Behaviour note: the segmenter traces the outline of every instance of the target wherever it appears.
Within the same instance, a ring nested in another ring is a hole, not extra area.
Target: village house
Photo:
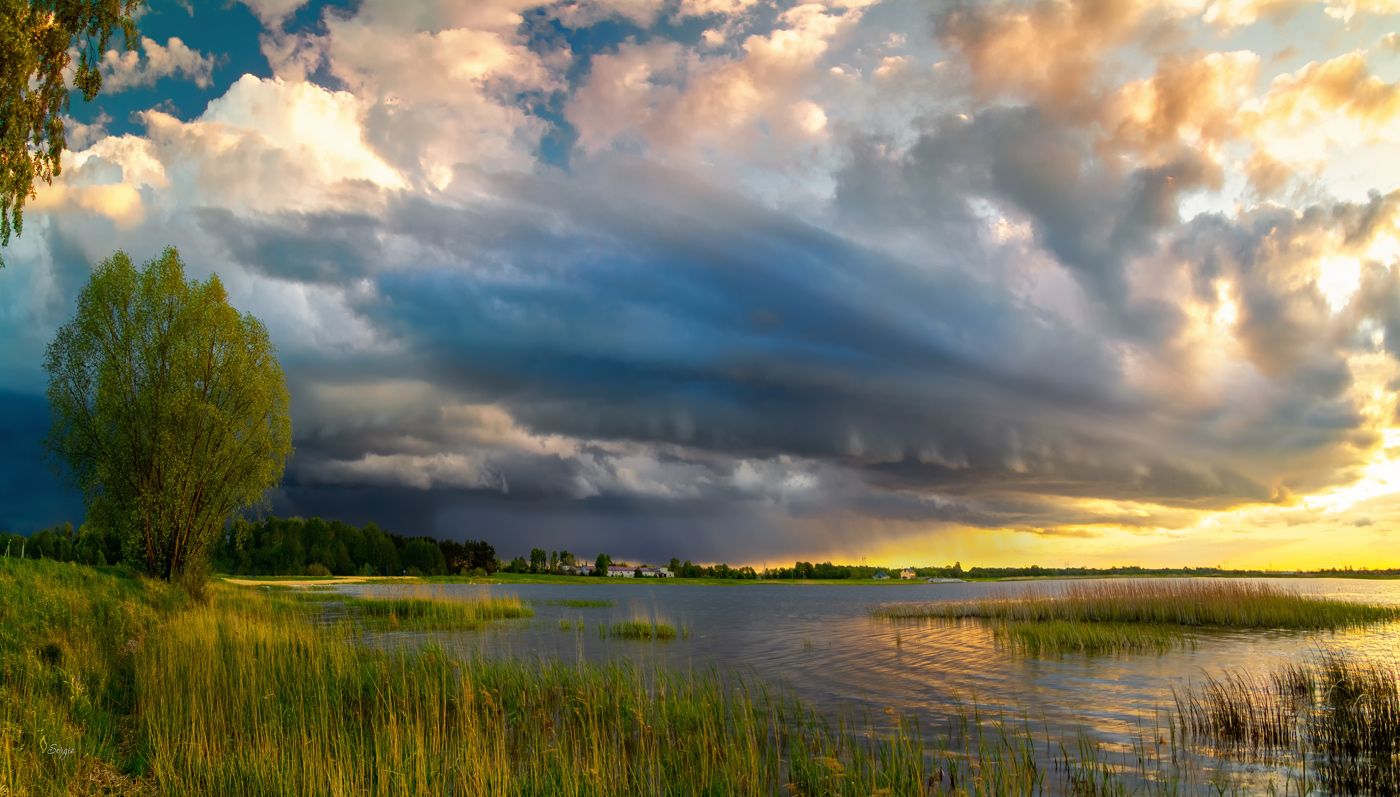
[[[906,580],[911,580],[916,578],[917,574],[912,568],[905,568],[900,571],[900,578]]]
[[[607,577],[634,578],[636,574],[636,568],[631,566],[619,565],[610,565],[608,568]]]

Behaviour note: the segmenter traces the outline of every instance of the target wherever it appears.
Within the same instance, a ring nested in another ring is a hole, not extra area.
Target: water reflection
[[[483,631],[442,634],[387,634],[382,644],[404,644],[430,637],[460,651],[483,656],[541,658],[568,662],[626,660],[640,666],[729,670],[787,687],[814,708],[829,712],[854,711],[879,720],[886,708],[917,718],[923,727],[937,727],[961,707],[976,705],[982,713],[1028,716],[1048,729],[1072,733],[1085,731],[1123,748],[1154,728],[1160,710],[1172,705],[1172,690],[1206,673],[1244,666],[1261,672],[1315,652],[1321,646],[1344,650],[1357,657],[1391,662],[1400,648],[1400,622],[1341,632],[1253,631],[1197,631],[1188,646],[1166,652],[1048,656],[1015,655],[998,644],[987,627],[974,620],[921,622],[877,620],[868,615],[873,606],[894,601],[952,601],[1060,590],[1070,581],[851,586],[793,585],[688,586],[683,584],[580,584],[485,586],[454,584],[406,587],[384,584],[351,585],[345,591],[373,597],[427,589],[442,595],[514,594],[535,604],[536,617],[527,621],[507,621]],[[1288,579],[1281,586],[1311,595],[1400,605],[1400,582],[1338,579]],[[656,643],[609,638],[599,635],[598,626],[639,617],[659,619],[690,630],[690,638]],[[613,606],[583,609],[549,603],[567,599],[608,600]]]

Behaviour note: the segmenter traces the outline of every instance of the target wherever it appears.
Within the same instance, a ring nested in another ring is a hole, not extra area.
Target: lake
[[[430,592],[445,596],[511,593],[534,604],[534,619],[498,623],[480,631],[423,634],[393,633],[377,638],[381,644],[412,644],[429,638],[466,655],[600,662],[625,660],[642,667],[718,668],[790,690],[809,705],[831,715],[855,713],[880,725],[892,714],[916,717],[922,727],[935,727],[974,704],[982,713],[1030,717],[1040,727],[1072,735],[1087,731],[1114,748],[1126,749],[1145,732],[1152,733],[1158,710],[1172,706],[1174,689],[1210,673],[1243,667],[1263,674],[1282,662],[1312,655],[1321,647],[1343,650],[1356,657],[1394,661],[1400,646],[1400,622],[1341,632],[1255,631],[1203,631],[1192,634],[1193,645],[1160,653],[1025,655],[1006,648],[978,621],[893,621],[871,618],[870,609],[885,603],[949,601],[1052,592],[1084,580],[892,585],[693,585],[681,583],[596,583],[582,578],[578,584],[422,585],[362,584],[341,587],[348,593],[375,597]],[[1400,581],[1337,579],[1272,579],[1286,589],[1333,598],[1400,605]],[[662,643],[600,637],[598,626],[636,617],[655,618],[688,630],[688,637]],[[550,603],[565,600],[608,600],[612,607],[576,608]]]

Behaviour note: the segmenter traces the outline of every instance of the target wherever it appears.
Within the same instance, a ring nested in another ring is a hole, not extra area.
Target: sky
[[[1296,567],[1400,566],[1400,8],[1398,0],[1134,0],[933,2],[929,0],[366,0],[348,5],[291,0],[191,3],[151,0],[136,51],[107,53],[101,97],[72,103],[62,177],[38,189],[0,275],[0,527],[23,531],[82,516],[82,501],[44,461],[43,353],[95,265],[120,248],[141,263],[176,245],[191,276],[220,275],[235,305],[267,323],[291,388],[295,455],[263,511],[374,522],[400,533],[489,540],[507,558],[536,546],[624,559],[786,564],[796,559],[899,564]]]

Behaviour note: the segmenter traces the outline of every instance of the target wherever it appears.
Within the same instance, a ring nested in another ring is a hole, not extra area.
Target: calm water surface
[[[1152,725],[1158,710],[1172,705],[1172,690],[1207,673],[1242,667],[1263,672],[1284,661],[1310,655],[1322,646],[1344,649],[1360,657],[1394,661],[1400,648],[1400,622],[1344,632],[1245,631],[1197,633],[1194,646],[1167,652],[1102,655],[1027,656],[1009,652],[977,621],[923,623],[874,619],[869,610],[884,603],[950,601],[1061,590],[1072,581],[876,585],[872,586],[782,585],[725,586],[639,583],[495,585],[354,585],[343,588],[356,595],[381,596],[428,590],[444,595],[513,594],[534,603],[535,618],[494,624],[485,630],[442,634],[387,634],[381,643],[412,644],[429,638],[460,651],[484,656],[601,662],[624,659],[639,665],[736,672],[788,689],[819,710],[886,717],[886,707],[933,725],[971,704],[986,712],[1029,716],[1051,728],[1089,731],[1108,742],[1126,744]],[[1400,582],[1335,579],[1277,579],[1284,588],[1336,598],[1400,605]],[[655,618],[689,630],[689,637],[661,643],[599,637],[598,626],[636,617]],[[564,599],[610,600],[610,608],[576,608],[547,604]],[[560,620],[583,621],[584,629],[560,630]]]

